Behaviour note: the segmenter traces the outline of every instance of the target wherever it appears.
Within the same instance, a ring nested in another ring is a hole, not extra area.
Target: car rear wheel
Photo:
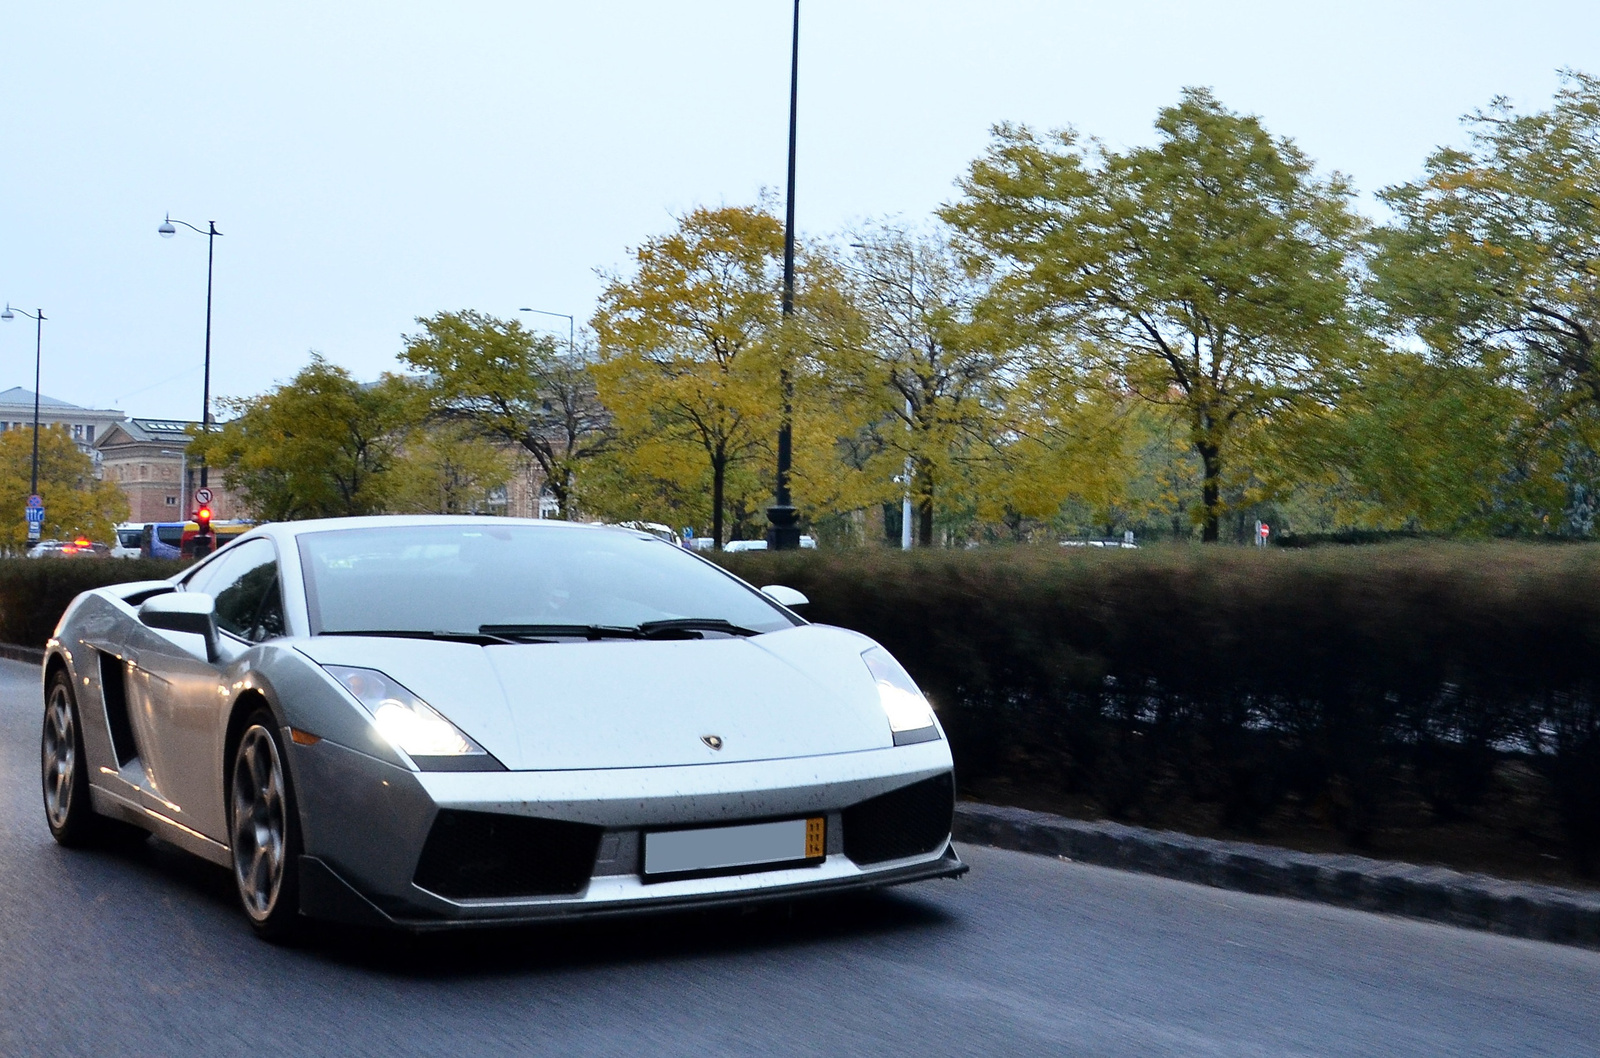
[[[257,935],[274,942],[289,939],[299,926],[298,860],[301,844],[296,806],[274,717],[262,708],[248,718],[235,753],[230,786],[230,831],[233,871],[240,902]]]
[[[148,837],[148,833],[139,827],[102,817],[95,813],[90,799],[87,761],[82,738],[82,726],[70,675],[63,669],[56,672],[48,684],[41,737],[41,775],[43,799],[47,823],[55,840],[66,847],[81,847],[93,844],[123,843],[132,844]]]

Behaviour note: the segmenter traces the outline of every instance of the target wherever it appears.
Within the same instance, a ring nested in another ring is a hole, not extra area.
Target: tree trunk
[[[712,460],[713,477],[712,514],[712,533],[715,550],[722,550],[724,484],[725,482],[726,459],[719,455]]]
[[[917,494],[917,543],[919,547],[928,548],[933,545],[933,505],[934,485],[930,466],[924,463],[916,468],[914,480],[919,487],[915,490]]]
[[[1221,463],[1219,446],[1201,441],[1196,447],[1202,459],[1203,468],[1202,496],[1204,515],[1202,541],[1208,543],[1219,542],[1220,492]]]

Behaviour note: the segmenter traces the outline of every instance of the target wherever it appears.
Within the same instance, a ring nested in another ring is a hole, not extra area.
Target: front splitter
[[[565,901],[496,908],[493,914],[455,917],[396,914],[379,907],[350,884],[318,856],[300,856],[300,886],[301,912],[305,917],[360,926],[420,932],[522,925],[544,922],[605,918],[674,910],[742,906],[832,894],[862,891],[932,879],[961,877],[969,870],[950,843],[938,859],[840,878],[753,889],[605,902]]]

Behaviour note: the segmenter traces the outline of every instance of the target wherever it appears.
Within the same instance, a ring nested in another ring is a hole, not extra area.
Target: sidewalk
[[[1211,839],[1102,821],[1083,821],[1017,808],[965,802],[956,806],[954,832],[955,839],[1247,892],[1293,898],[1446,923],[1519,937],[1600,948],[1600,894],[1356,856],[1308,853],[1268,846]]]

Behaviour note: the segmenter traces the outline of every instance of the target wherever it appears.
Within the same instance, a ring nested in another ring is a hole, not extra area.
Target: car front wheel
[[[231,850],[234,876],[240,901],[257,935],[274,942],[289,939],[299,925],[298,860],[300,845],[298,818],[281,742],[272,715],[262,708],[248,718],[234,757],[229,797]]]

